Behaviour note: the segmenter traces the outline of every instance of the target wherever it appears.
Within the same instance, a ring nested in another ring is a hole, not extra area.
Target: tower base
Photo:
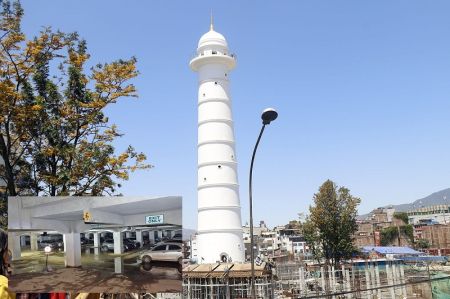
[[[183,298],[191,299],[212,298],[251,298],[251,263],[214,263],[212,264],[202,264],[190,265],[183,270]],[[255,265],[255,276],[256,298],[275,298],[275,285],[273,280],[272,271],[266,262],[259,265]]]

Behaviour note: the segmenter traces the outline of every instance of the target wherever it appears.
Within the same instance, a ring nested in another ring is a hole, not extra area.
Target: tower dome
[[[212,28],[210,30],[201,37],[198,43],[198,49],[205,48],[215,47],[228,48],[228,46],[225,37],[221,34],[217,32]]]
[[[229,52],[227,41],[223,35],[215,31],[214,30],[212,22],[211,21],[210,29],[207,33],[203,34],[198,43],[198,47],[194,56],[190,61],[190,65],[193,70],[196,71],[202,66],[207,64],[216,63],[220,63],[227,66],[227,69],[230,70],[234,68],[236,64],[236,56]]]

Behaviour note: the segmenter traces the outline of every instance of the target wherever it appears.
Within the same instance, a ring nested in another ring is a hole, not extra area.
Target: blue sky
[[[243,221],[248,220],[248,172],[251,154],[260,126],[260,112],[267,107],[276,107],[280,116],[265,132],[255,161],[254,178],[254,221],[265,220],[271,226],[286,223],[300,212],[306,212],[318,187],[328,178],[349,188],[352,194],[361,198],[360,212],[365,213],[378,206],[409,202],[450,186],[450,17],[450,1],[269,1],[35,1],[22,1],[25,11],[23,29],[30,38],[45,24],[66,32],[76,31],[87,40],[92,64],[136,56],[141,75],[133,81],[139,92],[139,99],[126,99],[109,109],[109,116],[126,135],[116,142],[117,150],[124,149],[129,144],[148,155],[149,161],[155,168],[133,174],[123,185],[122,192],[126,195],[183,195],[183,222],[185,227],[196,228],[196,202],[197,76],[187,65],[201,35],[208,30],[210,10],[214,12],[215,30],[225,35],[232,50],[238,57],[238,66],[230,76],[233,102]]]

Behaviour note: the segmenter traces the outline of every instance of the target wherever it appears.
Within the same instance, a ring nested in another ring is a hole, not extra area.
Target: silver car
[[[181,265],[183,261],[182,244],[174,242],[167,242],[165,243],[161,243],[157,245],[151,249],[143,252],[140,256],[140,261],[145,264],[151,263],[153,261],[176,262]]]

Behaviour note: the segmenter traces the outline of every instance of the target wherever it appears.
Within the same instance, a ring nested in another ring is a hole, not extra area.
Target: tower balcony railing
[[[215,50],[206,50],[208,51],[203,51],[199,53],[196,51],[195,51],[191,54],[190,59],[191,60],[198,57],[209,56],[227,56],[237,60],[237,56],[235,53],[231,53],[223,52]]]

